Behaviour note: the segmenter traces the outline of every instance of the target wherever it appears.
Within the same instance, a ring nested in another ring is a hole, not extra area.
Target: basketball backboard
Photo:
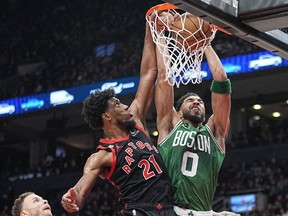
[[[202,18],[230,32],[234,35],[258,46],[264,49],[272,52],[288,60],[288,0],[219,0],[164,0],[167,2],[175,5],[182,9]]]

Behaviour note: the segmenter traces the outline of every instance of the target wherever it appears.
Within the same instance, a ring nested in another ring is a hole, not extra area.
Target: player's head
[[[116,124],[123,127],[128,128],[135,126],[135,122],[132,119],[132,115],[131,115],[127,105],[121,103],[119,99],[115,97],[115,91],[112,89],[108,89],[103,91],[97,91],[90,95],[86,98],[83,104],[83,108],[82,113],[86,122],[87,122],[92,129],[97,129],[102,128],[105,122],[109,122],[109,124]]]
[[[187,93],[187,94],[181,97],[177,102],[176,109],[179,115],[182,119],[190,121],[193,124],[197,124],[197,125],[204,122],[205,120],[205,106],[203,100],[197,94],[193,93]]]
[[[51,208],[49,205],[47,200],[45,200],[41,197],[32,192],[26,192],[19,195],[19,196],[14,202],[12,209],[12,215],[15,216],[52,216]]]

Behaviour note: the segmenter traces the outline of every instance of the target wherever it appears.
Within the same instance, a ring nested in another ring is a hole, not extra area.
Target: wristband
[[[231,84],[230,80],[228,79],[226,80],[221,81],[213,80],[212,82],[210,90],[215,93],[222,94],[230,94],[232,93]]]

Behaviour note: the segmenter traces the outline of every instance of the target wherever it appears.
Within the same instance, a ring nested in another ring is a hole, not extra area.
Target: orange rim
[[[146,12],[146,17],[150,16],[151,13],[157,10],[158,11],[162,11],[172,9],[179,9],[178,7],[172,4],[168,3],[162,3],[164,4],[160,4],[152,7]]]
[[[216,29],[226,34],[231,35],[232,35],[232,33],[216,25],[212,24],[211,23],[211,27]]]
[[[172,4],[168,3],[162,3],[164,4],[159,4],[150,8],[146,13],[146,17],[150,16],[154,11],[163,11],[171,9],[179,9],[178,7]],[[226,34],[231,35],[232,35],[232,33],[216,25],[212,24],[211,25],[212,27]]]

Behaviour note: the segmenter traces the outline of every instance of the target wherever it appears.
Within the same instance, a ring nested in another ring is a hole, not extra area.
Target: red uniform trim
[[[129,133],[126,137],[114,139],[109,140],[107,139],[102,138],[98,141],[104,144],[115,144],[113,143],[124,141],[129,139],[130,134]]]
[[[111,148],[110,149],[112,153],[112,165],[110,169],[108,175],[107,173],[106,179],[110,180],[111,176],[113,173],[115,169],[116,165],[116,154],[115,149]],[[106,150],[108,149],[101,146],[100,146],[96,148],[96,151],[100,149],[101,150]]]

